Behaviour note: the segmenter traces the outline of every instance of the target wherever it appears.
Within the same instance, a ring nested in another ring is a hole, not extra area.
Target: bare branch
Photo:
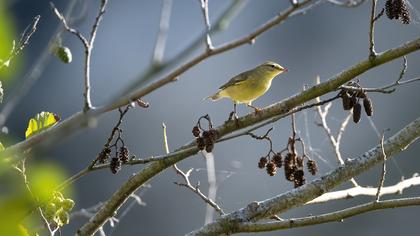
[[[129,94],[128,96],[124,94],[121,95],[119,100],[108,105],[103,109],[111,110],[129,103],[131,101],[143,97],[153,91],[165,85],[175,81],[179,75],[185,72],[194,66],[206,59],[212,56],[228,51],[245,44],[254,42],[257,37],[275,26],[285,21],[293,12],[311,2],[313,0],[305,0],[291,7],[290,7],[270,20],[263,24],[253,32],[236,40],[234,40],[218,47],[206,51],[200,54],[176,69],[171,73],[163,78],[155,82],[144,88]]]
[[[384,147],[384,133],[383,133],[380,141],[380,145],[383,158],[383,162],[382,167],[381,174],[377,190],[375,201],[378,202],[379,202],[380,194],[381,194],[381,190],[383,186],[385,180],[386,170],[386,161],[387,159]]]
[[[389,200],[377,202],[372,202],[356,206],[333,212],[320,215],[297,218],[288,219],[281,221],[263,222],[265,223],[253,222],[242,222],[237,224],[234,233],[239,233],[262,232],[286,229],[301,227],[312,225],[316,225],[324,223],[341,221],[344,219],[361,214],[372,211],[393,208],[398,208],[410,206],[420,206],[420,197],[415,197],[413,198],[405,198]],[[201,232],[197,233],[194,232],[187,235],[209,235],[205,232]]]
[[[41,15],[36,15],[38,16],[35,16],[31,24],[27,26],[25,30],[22,33],[18,43],[17,42],[17,46],[14,40],[13,45],[11,50],[10,51],[8,58],[3,60],[0,59],[0,69],[1,69],[5,66],[9,66],[11,60],[15,57],[20,54],[29,43],[29,41],[31,37],[35,32],[37,30],[37,26],[39,22]],[[28,29],[30,29],[29,31],[28,33]]]
[[[96,36],[98,27],[104,15],[108,0],[101,0],[100,8],[98,13],[95,19],[95,21],[92,27],[92,31],[91,29],[89,44],[91,48],[89,49],[92,50],[93,46]]]
[[[359,196],[376,196],[377,192],[377,187],[366,187],[358,186],[352,188],[331,192],[326,193],[317,198],[313,199],[313,200],[306,203],[305,205],[314,204],[318,204],[338,200],[350,199]],[[389,195],[398,195],[402,194],[405,189],[416,186],[420,186],[420,178],[418,175],[414,175],[413,177],[402,181],[394,185],[383,187],[380,192],[380,196]]]
[[[228,214],[224,216],[212,223],[208,224],[197,230],[190,233],[189,235],[216,235],[230,233],[236,233],[239,226],[244,223],[247,223],[271,217],[272,215],[281,213],[300,206],[313,199],[320,196],[324,193],[329,191],[351,178],[364,172],[382,161],[381,147],[377,146],[354,159],[348,160],[344,165],[325,175],[299,188],[281,194],[269,199],[259,202],[254,202],[243,208]],[[384,142],[384,149],[389,158],[405,149],[420,136],[420,117],[419,117]],[[371,204],[377,204],[372,202]]]
[[[84,104],[83,111],[86,112],[92,108],[91,98],[90,93],[90,68],[91,54],[96,36],[97,30],[105,12],[108,0],[101,0],[100,8],[98,13],[96,17],[91,31],[89,40],[86,39],[79,31],[75,29],[70,27],[67,23],[65,18],[57,9],[51,1],[50,4],[56,16],[60,19],[67,31],[77,36],[83,44],[84,48],[85,57],[84,70],[84,89],[83,93],[84,99]]]
[[[210,23],[208,9],[208,0],[199,0],[201,3],[201,8],[205,24],[206,28],[206,47],[208,51],[211,51],[213,48],[211,40],[210,35],[211,28]]]
[[[67,31],[75,35],[82,43],[86,51],[89,47],[89,43],[87,39],[77,30],[72,28],[68,25],[66,20],[65,18],[55,6],[53,2],[50,2],[50,5],[53,10],[53,11],[58,18],[63,24],[63,25]]]
[[[339,132],[339,134],[335,138],[331,131],[327,123],[327,119],[328,112],[332,104],[333,103],[329,103],[328,102],[323,111],[321,106],[317,106],[316,109],[317,109],[317,113],[321,121],[319,124],[323,129],[330,142],[332,148],[335,154],[336,160],[337,158],[338,165],[343,165],[344,161],[341,155],[340,146],[341,138],[344,131],[350,119],[351,115],[351,113],[345,118],[341,124]],[[354,186],[358,186],[357,182],[353,177],[350,181]],[[319,100],[319,98],[316,99]]]
[[[377,56],[374,48],[374,25],[377,20],[384,14],[384,9],[382,9],[382,10],[377,16],[375,15],[377,0],[372,0],[371,13],[370,18],[369,37],[369,58],[372,59]]]
[[[118,96],[119,97],[127,94],[131,92],[135,89],[140,87],[148,82],[157,74],[165,69],[170,67],[181,61],[187,57],[199,47],[202,45],[203,41],[202,39],[206,36],[207,32],[205,31],[195,39],[186,47],[170,59],[157,64],[151,66],[147,69],[134,81],[128,85],[122,91]],[[227,28],[231,20],[241,11],[248,1],[246,0],[232,0],[231,4],[230,4],[217,20],[213,23],[213,27],[211,29],[210,35],[213,35]]]
[[[153,55],[152,60],[152,64],[157,65],[157,64],[161,64],[163,59],[168,33],[169,26],[170,24],[170,20],[172,5],[172,0],[162,0],[161,16],[160,17],[159,28],[157,38],[155,43]]]
[[[36,61],[27,73],[23,77],[21,82],[19,82],[20,86],[16,87],[8,96],[4,105],[0,113],[0,127],[2,127],[11,113],[18,104],[19,102],[40,77],[43,71],[49,62],[50,56],[49,50],[56,40],[56,38],[63,30],[64,26],[60,23],[56,31],[50,39],[47,46],[43,50],[40,56],[38,56]],[[69,1],[68,5],[66,8],[66,12],[65,16],[68,17],[72,14],[78,1],[76,0],[74,1]]]
[[[336,90],[342,85],[363,73],[371,69],[390,61],[420,49],[420,38],[419,38],[379,54],[373,61],[369,60],[362,61],[348,68],[324,82],[299,93],[263,109],[257,115],[252,113],[239,118],[237,122],[227,122],[217,128],[220,138],[235,131],[264,122],[270,122],[276,119],[280,119],[286,114],[296,109],[300,109],[301,104],[305,103],[317,97]],[[89,124],[92,119],[95,119],[104,113],[113,110],[115,106],[123,101],[116,101],[100,108],[93,109],[86,113],[79,112],[57,124],[57,125],[27,139],[11,146],[0,152],[0,156],[14,163],[22,157],[7,158],[17,153],[22,152],[30,148],[40,148],[49,146],[78,131],[82,128],[86,128],[85,124]],[[185,153],[196,153],[196,149],[192,148],[195,144],[191,142],[177,150],[185,150]],[[159,87],[152,84],[149,88],[143,91],[143,93],[148,93]]]
[[[364,88],[356,86],[350,86],[344,85],[340,86],[340,89],[344,89],[349,90],[361,92],[378,92],[388,94],[394,92],[398,86],[415,82],[420,80],[420,77],[415,78],[403,81],[401,81],[407,69],[407,60],[405,56],[403,58],[403,66],[399,75],[397,79],[394,83],[390,84],[377,88]]]
[[[196,194],[204,201],[209,205],[215,209],[220,215],[224,215],[224,213],[222,209],[218,206],[219,205],[203,194],[199,188],[199,183],[195,186],[192,185],[189,179],[189,177],[193,169],[192,168],[188,170],[188,171],[184,173],[176,164],[173,164],[173,167],[177,175],[181,176],[184,181],[184,183],[173,182],[177,185],[180,186],[185,187],[190,190]],[[166,154],[170,154],[168,145],[166,129],[166,125],[164,123],[162,124],[163,128],[164,146],[166,153]]]
[[[343,1],[333,0],[324,0],[327,2],[334,5],[342,7],[349,7],[353,8],[358,6],[362,4],[366,0],[347,0]]]

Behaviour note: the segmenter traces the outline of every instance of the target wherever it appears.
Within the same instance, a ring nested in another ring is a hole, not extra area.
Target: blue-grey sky
[[[178,81],[153,92],[144,98],[152,105],[147,109],[131,109],[123,124],[125,141],[133,154],[142,157],[163,154],[161,125],[164,121],[168,128],[168,137],[171,150],[192,140],[191,129],[200,115],[208,113],[216,125],[222,124],[232,109],[231,101],[223,100],[216,103],[202,100],[230,78],[267,60],[275,61],[288,68],[289,72],[275,79],[270,90],[253,104],[263,107],[297,93],[306,85],[312,86],[317,75],[324,81],[368,56],[368,37],[370,0],[356,8],[342,8],[328,4],[324,4],[302,15],[290,19],[259,37],[253,45],[246,45],[208,59],[181,75]],[[107,102],[149,66],[158,29],[161,1],[110,1],[105,16],[99,29],[92,57],[91,73],[93,105],[98,106]],[[153,186],[141,195],[147,206],[135,206],[115,229],[114,235],[182,235],[203,225],[206,205],[197,196],[172,182],[181,180],[169,169],[149,182]],[[217,202],[228,212],[238,209],[255,200],[263,200],[291,189],[293,185],[284,179],[282,170],[273,178],[257,167],[258,159],[267,152],[267,144],[246,137],[217,144],[214,152],[218,182]],[[82,109],[83,51],[81,43],[72,35],[66,34],[62,42],[73,51],[73,62],[67,65],[53,58],[38,82],[22,100],[7,123],[11,134],[22,140],[27,120],[39,111],[46,110],[60,114],[64,119]],[[340,222],[263,234],[262,235],[326,235],[339,233],[343,235],[393,235],[400,233],[411,235],[418,231],[417,222],[418,208],[405,208],[365,214]],[[101,149],[118,116],[117,112],[112,112],[99,119],[98,127],[80,132],[51,149],[42,153],[42,157],[32,161],[50,160],[61,164],[70,175],[85,167]],[[419,115],[419,83],[399,87],[393,94],[370,94],[374,107],[373,121],[379,130],[390,129],[387,134],[394,133]],[[9,6],[19,30],[23,30],[36,14],[43,15],[38,29],[24,55],[24,68],[28,69],[37,59],[59,23],[49,8],[49,1],[33,1],[15,0]],[[192,42],[205,29],[198,0],[174,0],[165,55],[169,59]],[[100,201],[105,201],[131,175],[139,171],[141,166],[127,167],[115,176],[106,170],[92,173],[74,184],[76,209],[88,207]],[[287,7],[290,2],[270,0],[260,1],[250,0],[226,30],[211,38],[216,46],[247,34]],[[420,6],[417,1],[412,1],[414,24],[406,25],[382,17],[377,23],[375,33],[375,45],[378,52],[394,47],[420,36],[420,20],[416,11]],[[305,127],[309,127],[310,141],[306,140],[328,163],[313,157],[319,163],[321,175],[335,168],[336,160],[323,130],[315,125],[317,118],[314,110],[307,110],[308,123],[305,125],[303,112],[296,115],[300,135],[307,139]],[[342,141],[342,153],[345,158],[357,156],[380,142],[367,119],[364,115],[360,124],[350,123]],[[416,143],[389,163],[386,184],[392,184],[419,171],[420,162],[416,156],[420,148]],[[368,87],[384,85],[393,82],[398,76],[403,62],[399,59],[372,70],[358,77],[362,86]],[[373,200],[369,198],[358,198],[320,206],[302,207],[280,216],[302,216],[335,210]],[[203,191],[207,192],[206,162],[200,154],[183,161],[179,166],[184,169],[196,168],[191,177],[193,182],[200,181]],[[272,133],[275,150],[282,150],[291,132],[290,119],[285,118],[272,125],[275,129]],[[332,106],[328,120],[334,133],[347,112],[342,111],[340,101],[335,101]],[[420,54],[416,52],[408,56],[407,80],[420,75]],[[87,35],[97,10],[97,1],[88,1],[88,16],[78,28]],[[215,20],[231,1],[209,0],[210,20]],[[377,185],[379,168],[356,178],[363,185]],[[70,235],[87,219],[80,219],[63,228],[64,235]],[[419,195],[420,191],[416,188],[407,191],[407,195]],[[56,6],[64,9],[67,1],[55,1]],[[239,116],[251,111],[240,105]],[[262,134],[271,126],[256,131]],[[385,1],[379,0],[378,7],[382,8]],[[155,78],[161,78],[168,70]],[[205,50],[201,47],[195,53]]]

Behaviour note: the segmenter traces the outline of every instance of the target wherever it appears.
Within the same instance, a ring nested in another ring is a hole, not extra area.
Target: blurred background
[[[131,153],[139,157],[163,154],[162,133],[162,121],[167,125],[169,144],[171,151],[192,140],[191,129],[201,115],[208,113],[216,126],[222,124],[233,107],[229,99],[214,103],[202,100],[230,78],[267,60],[275,61],[288,68],[289,72],[275,79],[270,90],[253,104],[261,108],[300,92],[304,85],[312,86],[317,75],[324,81],[368,56],[368,35],[370,12],[370,0],[356,8],[343,8],[328,4],[322,4],[303,15],[296,16],[260,36],[253,45],[246,45],[208,59],[181,75],[176,83],[172,83],[143,98],[150,103],[149,109],[131,109],[123,122],[124,140]],[[127,0],[123,2],[111,0],[99,29],[92,56],[91,73],[92,99],[94,107],[108,102],[149,67],[158,30],[162,1],[143,1]],[[135,205],[112,230],[107,223],[105,232],[113,231],[113,235],[182,235],[200,227],[204,224],[206,204],[191,192],[172,183],[181,180],[171,168],[150,181],[151,187],[140,191],[140,195],[146,206]],[[217,182],[217,203],[228,213],[255,201],[260,201],[292,189],[292,183],[285,181],[282,170],[274,177],[268,176],[265,171],[257,168],[258,159],[267,152],[267,144],[245,136],[217,144],[214,151]],[[63,120],[82,109],[83,62],[84,58],[82,45],[75,36],[64,32],[62,36],[63,45],[69,47],[73,54],[73,63],[65,64],[53,56],[37,82],[14,109],[6,123],[9,133],[2,135],[2,142],[8,144],[23,140],[28,120],[40,111],[49,111],[60,114]],[[50,10],[49,1],[1,0],[1,9],[9,21],[16,39],[36,15],[42,15],[38,29],[20,58],[12,63],[13,73],[2,74],[5,91],[5,103],[11,91],[22,83],[22,79],[46,49],[49,41],[60,23]],[[418,207],[369,212],[340,222],[261,234],[266,235],[328,235],[340,232],[340,235],[415,235],[418,230]],[[88,165],[101,149],[118,118],[118,112],[114,111],[101,116],[95,128],[84,130],[29,159],[29,164],[56,163],[70,176]],[[389,128],[388,137],[419,116],[420,84],[414,83],[406,86],[400,86],[393,94],[369,94],[375,107],[372,121],[379,131]],[[202,34],[204,27],[199,1],[195,0],[173,1],[164,61],[176,55]],[[94,172],[78,180],[72,187],[73,198],[76,202],[75,210],[89,207],[101,201],[105,201],[133,174],[142,169],[142,165],[123,168],[116,176],[106,169]],[[243,6],[225,30],[211,37],[215,46],[219,45],[247,34],[289,6],[289,1],[266,0],[262,1],[244,1]],[[335,168],[336,160],[324,131],[315,124],[319,120],[314,109],[296,115],[299,134],[325,161],[310,153],[320,167],[318,177]],[[420,36],[419,1],[410,1],[413,24],[407,25],[383,17],[377,22],[375,32],[375,45],[378,52],[394,47]],[[379,143],[379,138],[365,115],[359,124],[350,123],[343,137],[341,151],[344,158],[351,158],[363,153]],[[419,171],[420,161],[417,157],[420,150],[420,144],[414,143],[409,149],[398,155],[395,161],[389,161],[385,185],[391,185]],[[362,86],[371,87],[389,84],[397,79],[402,66],[402,59],[398,59],[368,72],[357,78]],[[281,215],[282,218],[312,215],[340,209],[369,201],[373,197],[359,197],[352,200],[344,200],[318,206],[301,207]],[[191,182],[200,182],[202,191],[207,193],[206,161],[201,154],[180,162],[179,167],[185,170],[193,168]],[[271,134],[275,150],[283,149],[291,132],[290,117],[258,130],[256,134],[263,134],[271,127],[275,127]],[[86,14],[76,27],[87,36],[98,9],[98,0],[76,5],[76,15],[86,10]],[[342,110],[340,101],[334,101],[328,119],[329,124],[334,133],[348,113]],[[409,54],[406,80],[420,75],[420,53]],[[212,0],[209,4],[210,21],[216,20],[232,1]],[[362,185],[377,186],[380,171],[378,167],[355,179]],[[62,228],[63,235],[72,235],[88,219],[79,217]],[[404,196],[420,196],[419,188],[415,187],[404,192]],[[54,4],[63,12],[69,1],[57,0]],[[247,108],[239,105],[239,116],[251,111]],[[153,79],[159,79],[171,70],[165,70]],[[378,0],[378,10],[384,6],[385,0]],[[201,46],[190,57],[203,51]],[[131,198],[120,213],[131,203]],[[347,182],[341,188],[351,187]],[[181,65],[186,59],[174,63]],[[307,181],[315,178],[307,175]],[[326,99],[336,94],[327,94]]]

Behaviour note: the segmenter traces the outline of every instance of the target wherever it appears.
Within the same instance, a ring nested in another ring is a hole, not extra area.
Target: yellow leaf
[[[44,130],[53,126],[60,120],[59,116],[53,113],[49,112],[44,112],[44,111],[40,113],[39,113],[33,118],[30,119],[27,129],[25,133],[25,137],[28,138],[35,134],[36,134]]]

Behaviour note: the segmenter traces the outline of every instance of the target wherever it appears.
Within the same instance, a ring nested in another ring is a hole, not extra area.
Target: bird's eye
[[[275,68],[275,65],[271,65],[271,68]]]

